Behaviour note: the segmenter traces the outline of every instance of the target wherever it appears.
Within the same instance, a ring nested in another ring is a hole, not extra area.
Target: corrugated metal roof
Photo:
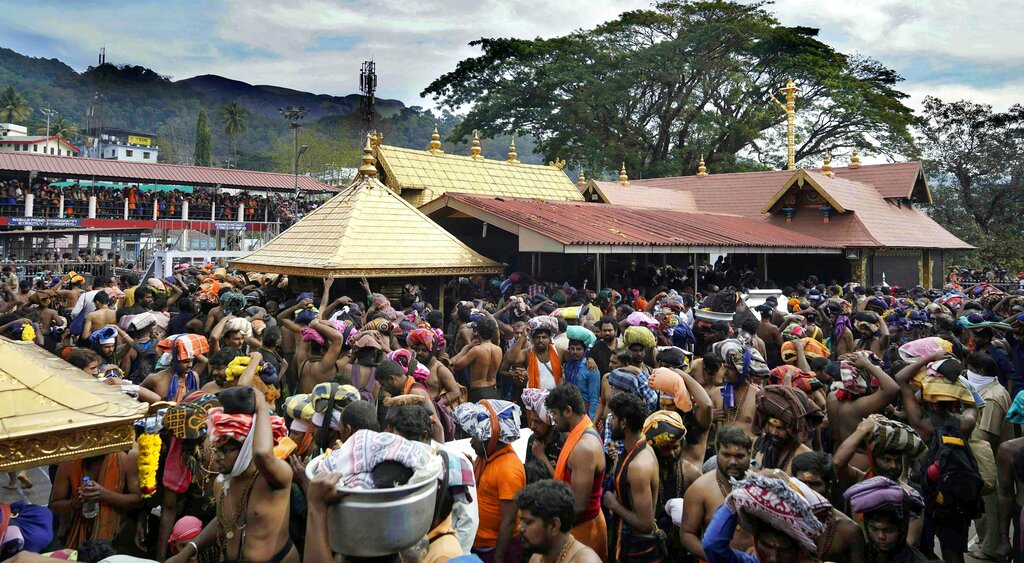
[[[624,186],[617,182],[612,182],[591,180],[586,187],[594,187],[606,203],[635,207],[655,208],[691,212],[699,212],[698,207],[692,193],[687,191],[659,188],[631,183]]]
[[[356,277],[383,277],[461,275],[481,273],[502,273],[504,266],[476,253],[377,180],[364,178],[341,192],[256,251],[231,262],[231,266],[244,270],[309,276]]]
[[[387,184],[415,206],[420,206],[449,192],[468,193],[493,196],[526,197],[578,201],[583,199],[577,187],[562,170],[548,165],[511,164],[506,160],[489,159],[475,160],[471,157],[380,145],[375,147],[375,154],[385,174]]]
[[[779,248],[841,248],[841,244],[827,241],[763,222],[732,215],[684,212],[621,206],[608,204],[507,198],[490,198],[468,194],[448,193],[447,198],[494,215],[565,245],[706,246],[721,246]]]
[[[291,174],[156,163],[149,163],[23,153],[0,152],[0,171],[12,171],[27,175],[33,170],[42,175],[59,177],[137,182],[178,183],[197,185],[253,189],[294,190],[295,177]],[[299,186],[302,190],[316,192],[338,192],[338,188],[327,185],[307,176],[299,176]]]

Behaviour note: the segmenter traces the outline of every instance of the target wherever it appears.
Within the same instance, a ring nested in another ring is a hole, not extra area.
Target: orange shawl
[[[573,450],[586,431],[593,426],[592,420],[585,414],[583,419],[574,427],[567,437],[559,455],[555,468],[553,476],[555,480],[566,481],[566,472],[570,455]]]
[[[539,389],[540,387],[539,361],[534,350],[530,350],[529,356],[527,364],[528,378],[528,387]],[[562,370],[559,356],[556,349],[553,346],[549,348],[549,355],[552,372],[556,385],[560,383],[562,378]]]
[[[90,521],[83,516],[81,510],[77,510],[71,518],[68,535],[65,548],[77,549],[81,544],[90,539],[105,540],[110,541],[120,529],[122,514],[109,504],[99,502],[99,515]],[[125,485],[120,463],[120,454],[117,452],[106,455],[102,462],[98,478],[99,484],[105,488],[114,492],[121,493]],[[70,474],[70,490],[72,495],[76,496],[86,474],[84,470],[84,460],[80,459],[72,463]]]

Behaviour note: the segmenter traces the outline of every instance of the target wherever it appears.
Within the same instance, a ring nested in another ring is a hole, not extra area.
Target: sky
[[[408,105],[434,106],[431,100],[418,97],[425,86],[464,59],[480,52],[467,43],[481,37],[553,37],[613,19],[622,11],[650,7],[650,0],[563,0],[559,2],[532,0],[372,0],[224,0],[217,2],[178,0],[42,0],[31,2],[0,0],[0,45],[30,56],[57,58],[80,71],[95,63],[100,46],[106,46],[107,62],[138,64],[178,79],[204,74],[216,74],[254,84],[269,84],[322,94],[343,95],[357,92],[360,65],[364,60],[375,59],[379,78],[378,97],[399,99]],[[820,27],[822,39],[844,53],[860,53],[877,59],[906,77],[900,88],[911,96],[909,105],[917,110],[926,94],[949,101],[964,99],[993,105],[997,111],[1024,101],[1024,37],[1017,28],[1024,22],[1024,0],[778,0],[768,7],[784,25]]]

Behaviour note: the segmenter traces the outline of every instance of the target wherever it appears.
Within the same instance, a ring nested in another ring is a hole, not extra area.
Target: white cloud
[[[1024,79],[1019,79],[1015,81],[992,87],[976,87],[971,85],[955,83],[918,83],[906,85],[903,89],[910,97],[909,107],[918,108],[922,106],[924,98],[930,95],[938,98],[948,103],[964,99],[972,102],[991,105],[994,111],[1005,111],[1014,104],[1024,104]]]

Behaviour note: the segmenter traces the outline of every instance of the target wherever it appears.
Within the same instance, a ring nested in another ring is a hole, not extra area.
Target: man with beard
[[[769,373],[767,365],[756,350],[735,339],[727,339],[712,345],[712,351],[722,362],[725,368],[723,384],[712,389],[709,393],[714,406],[713,419],[718,425],[735,425],[747,432],[753,439],[756,435],[751,427],[754,418],[758,387],[749,381],[750,378],[765,378]]]
[[[519,532],[523,540],[524,551],[531,554],[530,563],[598,563],[602,561],[594,551],[574,538],[570,532],[575,520],[574,496],[569,486],[562,482],[553,480],[543,480],[525,487],[516,495],[515,500],[519,515]]]
[[[433,440],[444,443],[443,428],[438,420],[434,405],[430,398],[429,392],[423,384],[418,382],[410,374],[412,370],[407,370],[400,364],[392,360],[386,359],[375,368],[374,377],[383,390],[389,393],[391,397],[397,397],[401,395],[415,395],[422,396],[425,400],[424,408],[431,413],[432,433]]]
[[[551,342],[558,329],[558,324],[555,318],[547,316],[532,317],[528,323],[529,338],[519,337],[510,354],[511,363],[516,366],[525,366],[527,374],[526,387],[547,390],[551,390],[561,383],[563,375],[562,365],[567,359],[567,353],[559,349]]]
[[[545,405],[560,430],[568,434],[554,470],[554,479],[565,482],[572,488],[575,499],[576,523],[572,530],[573,536],[592,549],[604,560],[607,556],[607,525],[600,505],[602,487],[605,471],[605,459],[601,436],[597,432],[585,410],[582,397],[578,389],[572,385],[559,385],[550,391],[545,401]]]
[[[466,345],[450,361],[451,368],[456,371],[468,369],[470,377],[469,398],[470,402],[477,402],[483,399],[500,399],[500,393],[496,385],[497,379],[497,373],[502,361],[502,353],[501,348],[493,343],[497,330],[497,325],[494,319],[488,316],[475,322],[472,331],[472,337]]]
[[[214,486],[218,517],[205,526],[202,532],[179,553],[166,561],[170,563],[184,563],[207,547],[220,541],[223,560],[282,562],[299,562],[299,554],[288,534],[289,503],[293,471],[287,462],[276,457],[273,450],[275,443],[287,434],[283,418],[271,415],[263,395],[248,386],[220,393],[221,404],[254,402],[255,408],[251,414],[227,414],[223,407],[211,408],[206,417],[208,446],[212,448],[210,463],[213,472],[220,474]]]
[[[859,483],[846,491],[843,496],[849,501],[852,512],[858,514],[862,520],[864,537],[866,541],[867,552],[865,562],[870,563],[923,563],[930,560],[908,542],[908,523],[919,516],[924,507],[924,502],[920,494],[886,477],[878,476]]]
[[[701,538],[711,522],[713,516],[733,488],[731,479],[740,480],[744,479],[750,466],[752,445],[750,436],[746,431],[736,426],[725,426],[719,430],[716,437],[717,449],[717,469],[701,476],[687,489],[684,496],[683,519],[680,531],[682,545],[688,552],[701,559],[706,559],[701,542]],[[753,538],[745,532],[738,530],[729,545],[734,549],[745,551],[753,546]]]
[[[754,465],[761,469],[780,469],[790,474],[792,459],[798,454],[812,451],[802,443],[806,438],[811,427],[822,418],[817,405],[810,401],[803,392],[798,389],[781,385],[769,385],[759,391],[755,399],[755,412],[752,424],[753,432],[763,431],[756,440],[754,446]]]
[[[663,534],[657,526],[655,519],[655,505],[660,487],[658,459],[649,447],[643,433],[647,412],[646,404],[637,396],[630,394],[620,394],[610,400],[612,438],[623,441],[625,452],[617,465],[613,481],[615,490],[603,492],[603,503],[613,516],[612,526],[613,534],[612,549],[613,561],[657,562],[662,560],[666,554]]]
[[[857,339],[855,346],[856,350],[872,352],[878,357],[882,357],[889,343],[889,334],[887,323],[876,313],[869,310],[855,313],[852,318],[853,324],[853,330]]]
[[[529,426],[533,433],[530,437],[527,444],[526,462],[528,481],[532,470],[536,470],[545,479],[549,479],[554,473],[554,469],[565,442],[565,434],[558,428],[544,403],[549,392],[537,389],[528,388],[523,390],[522,401],[526,410],[532,414],[529,418]]]
[[[693,465],[699,471],[704,462],[712,419],[713,404],[709,395],[701,385],[681,368],[670,367],[673,357],[682,354],[676,353],[670,348],[658,353],[658,363],[662,365],[652,372],[649,382],[651,388],[659,393],[660,409],[674,411],[682,418],[687,430],[686,440],[683,446],[682,457],[688,465]],[[678,487],[686,488],[679,482]],[[678,467],[682,468],[684,464],[680,463]]]
[[[687,487],[701,476],[701,467],[689,462],[682,455],[683,446],[688,433],[682,418],[676,411],[660,410],[651,414],[644,422],[643,431],[644,437],[657,458],[660,487],[655,504],[655,517],[659,528],[665,536],[667,550],[670,559],[676,560],[683,552],[678,533],[672,533],[679,522],[673,521],[673,515],[669,513],[668,503],[677,503],[682,507],[682,498]],[[675,520],[680,520],[680,514],[675,514]]]
[[[438,360],[437,355],[442,348],[439,337],[432,329],[419,328],[409,332],[406,338],[407,345],[415,354],[418,361],[430,370],[430,375],[427,381],[428,390],[435,401],[440,398],[450,407],[458,403],[461,397],[461,390],[450,369]]]
[[[598,328],[598,339],[590,349],[588,353],[588,357],[594,360],[601,374],[605,374],[609,372],[609,364],[614,351],[619,348],[618,335],[618,325],[613,317],[604,317],[599,321]]]

